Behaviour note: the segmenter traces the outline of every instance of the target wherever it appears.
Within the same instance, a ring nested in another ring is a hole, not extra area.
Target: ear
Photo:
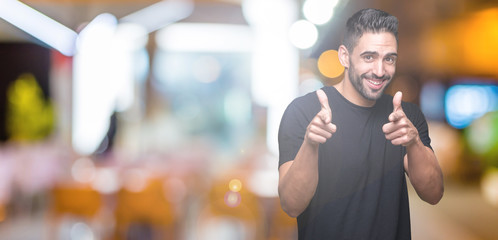
[[[350,67],[349,66],[349,53],[347,49],[344,45],[340,45],[339,49],[338,50],[338,57],[341,64],[343,66],[346,68]]]

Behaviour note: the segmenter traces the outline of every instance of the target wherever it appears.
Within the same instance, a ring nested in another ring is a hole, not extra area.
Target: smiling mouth
[[[367,79],[368,82],[374,85],[378,86],[382,84],[383,82],[383,80],[373,80]]]
[[[366,81],[368,86],[372,89],[374,90],[378,90],[382,88],[384,84],[385,80],[386,79],[371,79],[365,78]]]

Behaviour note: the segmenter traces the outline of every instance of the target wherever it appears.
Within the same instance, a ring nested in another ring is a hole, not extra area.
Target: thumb
[[[400,91],[396,92],[396,93],[393,98],[393,112],[398,110],[402,110],[401,101],[402,103],[402,93],[403,92]]]
[[[320,89],[316,91],[317,96],[321,106],[321,111],[319,112],[323,112],[324,116],[322,118],[323,121],[327,122],[331,122],[332,118],[332,112],[329,103],[328,98],[324,91],[321,89]]]

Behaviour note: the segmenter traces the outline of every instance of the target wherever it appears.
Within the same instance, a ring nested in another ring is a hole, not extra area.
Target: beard
[[[360,75],[358,75],[356,71],[353,63],[349,60],[348,78],[349,76],[350,81],[354,87],[364,98],[368,100],[375,101],[381,97],[386,87],[390,84],[392,77],[391,75],[386,74],[382,76],[377,76],[374,74],[369,74],[365,73]],[[363,82],[365,78],[387,81],[382,88],[377,90],[371,89],[365,86]]]

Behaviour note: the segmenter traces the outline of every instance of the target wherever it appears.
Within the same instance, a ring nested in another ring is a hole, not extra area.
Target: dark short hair
[[[343,39],[343,45],[351,52],[357,44],[358,40],[365,32],[372,33],[388,32],[393,34],[398,42],[398,19],[394,16],[388,13],[381,10],[369,8],[367,9],[363,9],[357,12],[349,18],[346,24],[346,28]]]

